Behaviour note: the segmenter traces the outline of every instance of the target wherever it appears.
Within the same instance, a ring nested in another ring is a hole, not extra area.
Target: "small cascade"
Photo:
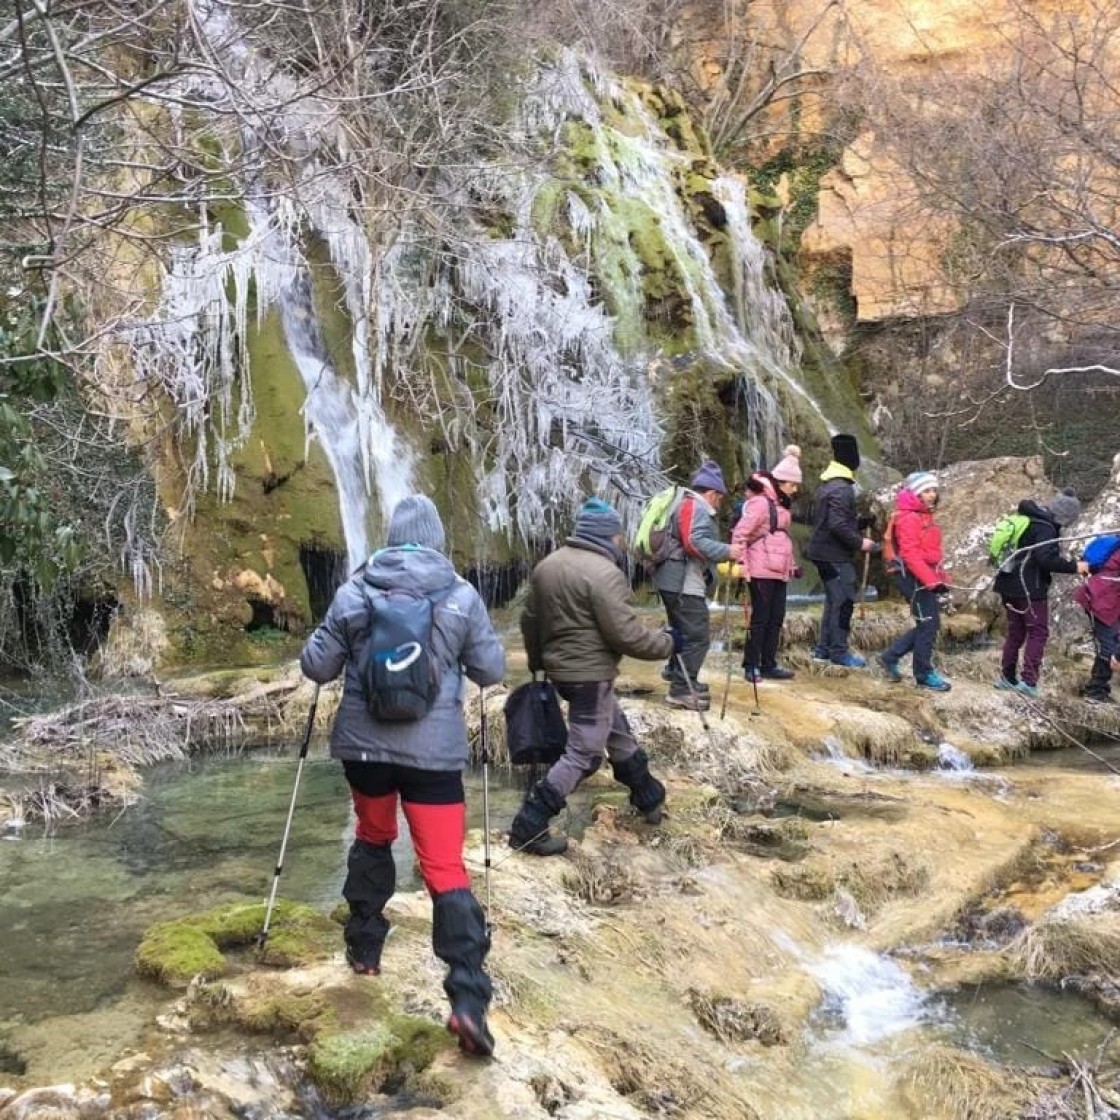
[[[848,774],[870,774],[875,772],[875,767],[865,759],[849,756],[842,742],[834,736],[826,736],[822,741],[825,753],[819,757],[824,761]]]
[[[915,1026],[929,1015],[925,998],[903,969],[888,958],[857,945],[842,944],[829,947],[817,962],[809,967],[824,992],[823,1012],[826,1018],[844,1023],[843,1040],[858,1045],[874,1043]]]
[[[947,742],[941,742],[938,746],[938,769],[962,773],[974,771],[975,767],[969,755]]]

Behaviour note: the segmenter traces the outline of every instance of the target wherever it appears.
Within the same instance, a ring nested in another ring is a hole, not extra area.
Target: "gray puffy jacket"
[[[505,653],[477,591],[457,574],[444,554],[414,545],[376,551],[364,568],[339,588],[324,619],[306,643],[299,662],[305,676],[321,685],[334,679],[345,669],[343,694],[331,735],[331,753],[335,758],[390,763],[430,770],[461,770],[468,761],[468,739],[462,707],[464,675],[476,684],[489,685],[502,680],[505,668]],[[373,719],[366,706],[358,671],[359,660],[368,636],[368,594],[379,589],[397,589],[420,593],[440,592],[450,588],[450,592],[436,604],[433,618],[432,651],[443,671],[437,700],[425,718],[412,722],[381,722]]]
[[[684,586],[688,566],[692,565],[702,572],[705,585],[710,587],[715,581],[715,565],[730,559],[730,545],[719,540],[719,529],[710,507],[700,496],[689,490],[685,495],[694,498],[694,511],[692,517],[691,545],[701,556],[697,557],[686,552],[681,542],[680,509],[673,513],[670,524],[673,546],[669,558],[658,567],[652,578],[656,590],[679,594]]]

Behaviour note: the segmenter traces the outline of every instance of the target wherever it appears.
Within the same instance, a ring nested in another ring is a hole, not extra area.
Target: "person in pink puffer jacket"
[[[788,532],[791,520],[790,504],[801,485],[800,448],[792,444],[784,450],[782,460],[769,472],[755,472],[747,482],[747,497],[739,520],[732,531],[732,547],[742,548],[744,577],[749,580],[751,611],[743,660],[744,674],[747,680],[757,681],[761,679],[788,680],[796,675],[790,670],[777,665],[777,651],[785,615],[788,580],[801,574],[795,560],[793,541]]]

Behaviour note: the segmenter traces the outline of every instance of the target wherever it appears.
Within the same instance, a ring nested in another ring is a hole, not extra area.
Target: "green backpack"
[[[683,488],[673,485],[653,495],[643,509],[638,528],[632,543],[633,550],[638,558],[648,569],[655,569],[667,560],[672,550],[673,544],[669,527],[672,516],[678,507],[684,492]]]
[[[1003,516],[997,522],[989,539],[989,564],[1003,573],[1010,573],[1019,569],[1027,557],[1027,553],[1017,552],[1021,538],[1030,524],[1030,517],[1016,513]]]

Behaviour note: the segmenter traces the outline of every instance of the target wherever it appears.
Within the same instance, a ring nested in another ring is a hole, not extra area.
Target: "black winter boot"
[[[350,906],[350,915],[345,925],[346,956],[351,968],[357,973],[365,975],[379,974],[381,953],[390,925],[383,915],[383,908],[395,891],[395,867],[390,844],[375,844],[356,839],[351,847],[348,859],[348,872],[343,888],[343,894]]]
[[[489,1057],[494,1051],[494,1041],[486,1022],[486,1014],[492,995],[492,984],[482,965],[490,947],[490,940],[482,910],[471,891],[465,888],[433,895],[433,951],[449,968],[443,986],[451,1004],[451,1013],[447,1021],[447,1029],[458,1037],[460,1050],[476,1056]]]
[[[659,824],[662,819],[666,793],[664,785],[650,773],[648,756],[644,750],[640,748],[629,758],[612,763],[615,779],[630,788],[629,802],[644,818],[649,824]]]
[[[527,796],[511,826],[508,844],[514,849],[542,856],[560,855],[567,850],[568,842],[566,837],[555,835],[549,831],[549,820],[565,808],[567,802],[548,784],[547,779],[541,779]]]
[[[1112,672],[1109,658],[1097,656],[1094,660],[1091,671],[1090,681],[1083,691],[1084,698],[1097,703],[1108,703],[1112,702],[1111,693],[1111,684]]]

